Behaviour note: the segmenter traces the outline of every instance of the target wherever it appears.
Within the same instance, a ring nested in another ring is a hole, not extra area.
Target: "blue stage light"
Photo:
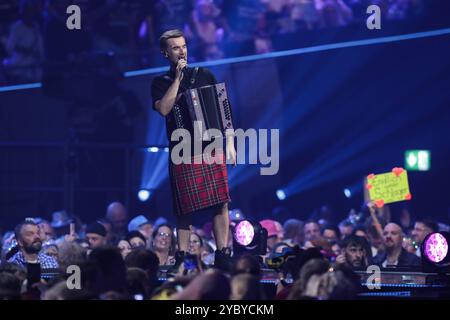
[[[146,201],[150,198],[151,194],[151,192],[149,190],[143,189],[138,192],[138,197],[141,202],[145,202]]]
[[[344,188],[344,193],[347,198],[351,198],[352,194],[351,190],[347,188],[345,190]]]
[[[150,147],[146,150],[149,152],[158,152],[159,150],[159,148],[157,147]]]
[[[285,191],[280,189],[281,190],[277,190],[276,192],[277,198],[281,201],[285,200],[286,199],[286,195]]]

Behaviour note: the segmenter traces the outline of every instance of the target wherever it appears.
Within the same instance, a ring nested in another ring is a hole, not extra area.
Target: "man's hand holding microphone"
[[[187,60],[184,58],[180,58],[178,61],[176,69],[176,80],[177,78],[180,82],[183,79],[184,75],[184,71],[187,67]]]

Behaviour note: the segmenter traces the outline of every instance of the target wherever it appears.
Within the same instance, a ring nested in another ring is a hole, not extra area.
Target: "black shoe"
[[[214,268],[216,268],[222,271],[226,272],[230,272],[232,268],[231,248],[226,247],[221,250],[215,250]]]
[[[167,269],[167,273],[168,277],[169,275],[173,276],[177,274],[181,265],[184,261],[184,258],[187,253],[184,251],[177,251],[175,254],[175,264],[169,267],[168,271]]]

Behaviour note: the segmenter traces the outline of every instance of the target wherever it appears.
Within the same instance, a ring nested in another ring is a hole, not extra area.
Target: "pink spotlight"
[[[235,230],[235,238],[238,243],[243,246],[246,246],[250,244],[253,240],[255,234],[253,226],[249,221],[245,220],[243,220],[236,225]]]
[[[432,262],[437,263],[442,262],[446,258],[448,251],[448,243],[446,239],[441,233],[435,233],[429,236],[425,241],[424,246],[424,252],[426,257]]]

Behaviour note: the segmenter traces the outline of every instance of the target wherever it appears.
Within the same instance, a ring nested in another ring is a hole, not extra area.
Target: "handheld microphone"
[[[187,74],[188,68],[187,64],[186,64],[181,71],[182,77],[185,78],[186,78]],[[179,60],[185,60],[187,59],[182,58],[179,58]]]
[[[188,68],[187,63],[182,70],[183,74],[186,73],[186,72]],[[184,58],[180,58],[179,60],[186,60]]]

